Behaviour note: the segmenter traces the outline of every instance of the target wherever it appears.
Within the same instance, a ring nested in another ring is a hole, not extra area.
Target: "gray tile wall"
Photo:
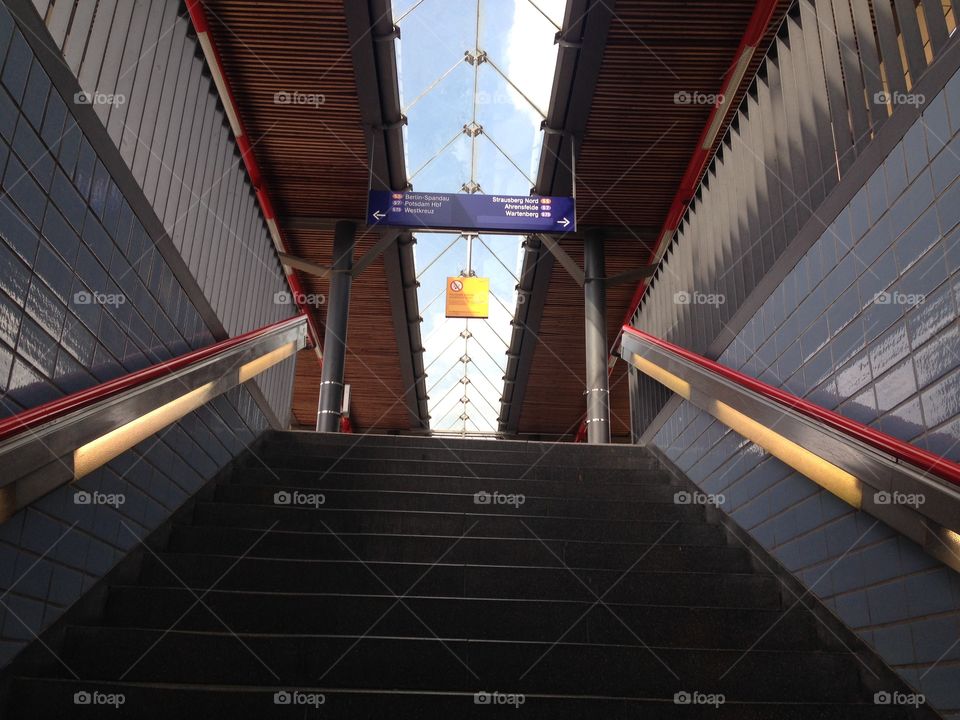
[[[930,100],[922,117],[723,353],[720,362],[895,436],[956,460],[960,459],[960,332],[957,316],[960,297],[960,81],[959,73],[938,96]],[[831,495],[688,403],[682,404],[657,433],[653,443],[706,492],[725,495],[724,509],[761,543],[949,718],[960,718],[960,578],[909,541]]]
[[[60,487],[0,525],[0,667],[6,664],[50,624],[232,458],[245,449],[269,425],[258,405],[244,388],[238,386],[74,484]],[[123,496],[124,503],[91,505],[77,503],[77,491]]]
[[[956,460],[960,458],[960,226],[960,74],[927,104],[926,110],[876,172],[757,312],[720,357],[723,363],[900,438]]]
[[[290,316],[293,307],[273,301],[276,293],[288,287],[230,129],[181,0],[103,0],[99,2],[56,0],[36,5],[50,34],[82,89],[93,99],[93,108],[229,337]],[[293,378],[292,363],[264,373],[256,379],[279,421],[288,422]]]
[[[5,416],[213,342],[213,336],[74,120],[66,100],[55,90],[5,6],[0,4],[0,401],[0,414]],[[62,486],[0,526],[0,666],[45,628],[128,551],[266,427],[268,421],[246,387],[238,388],[208,404],[71,487]],[[77,489],[123,494],[125,502],[115,507],[76,504],[74,494]],[[283,371],[292,376],[292,363]]]

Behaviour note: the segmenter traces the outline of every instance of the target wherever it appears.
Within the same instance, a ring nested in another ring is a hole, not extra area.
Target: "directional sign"
[[[572,232],[576,229],[575,201],[572,197],[516,196],[476,194],[369,191],[368,224],[403,227],[428,230],[496,232],[510,234],[551,233]]]
[[[473,277],[448,277],[446,293],[446,318],[487,318],[489,314],[489,278]]]

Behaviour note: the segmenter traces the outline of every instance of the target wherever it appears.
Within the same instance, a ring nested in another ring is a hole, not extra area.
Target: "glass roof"
[[[562,21],[566,0],[393,0],[393,15],[401,33],[398,51],[401,105],[408,120],[404,135],[408,179],[415,191],[528,195],[534,185],[542,142],[541,124],[548,106],[558,50],[553,41]],[[517,301],[516,284],[522,260],[521,236],[419,232],[414,257],[420,284],[418,291],[432,431],[488,434],[496,431],[512,317]],[[446,277],[470,274],[490,278],[489,318],[465,320],[445,318]]]

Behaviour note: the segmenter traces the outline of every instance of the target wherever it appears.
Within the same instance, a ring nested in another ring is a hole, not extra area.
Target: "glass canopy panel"
[[[425,165],[408,165],[408,178],[416,191],[427,191],[459,192],[462,186],[470,181],[471,173],[471,160],[473,152],[473,145],[465,135],[461,134],[442,152],[429,157]]]
[[[533,185],[533,179],[513,164],[512,160],[503,154],[489,137],[485,135],[476,143],[477,161],[477,181],[485,194],[494,194],[528,195]]]
[[[472,100],[474,93],[474,69],[462,62],[456,69],[406,111],[408,119],[405,148],[408,174],[413,174],[440,153],[444,153],[449,144],[458,139],[468,139],[463,131],[465,125],[472,121]],[[466,172],[469,177],[469,165]]]
[[[487,54],[490,63],[504,75],[545,114],[548,107],[557,54],[557,46],[554,41],[565,7],[565,0],[539,0],[535,3],[530,0],[481,0],[484,5],[480,30],[480,46]],[[547,16],[557,19],[555,25]]]
[[[478,76],[479,99],[476,121],[483,127],[483,135],[498,146],[531,180],[535,180],[542,140],[541,122],[544,118],[501,76],[488,65],[483,65]],[[532,182],[521,192],[529,192]]]
[[[394,0],[393,5],[394,18],[401,30],[401,37],[397,45],[398,63],[400,82],[401,107],[405,108],[434,83],[443,73],[459,63],[464,64],[464,50],[474,47],[476,38],[476,19],[470,14],[475,11],[475,0],[460,3],[447,0],[424,0],[419,4]],[[398,4],[407,5],[411,10],[402,18],[397,8]],[[424,56],[429,57],[429,62],[424,62]]]
[[[416,191],[427,192],[528,195],[535,181],[542,139],[541,122],[548,106],[557,51],[553,41],[564,13],[564,0],[393,0],[393,12],[403,38],[398,46],[402,108],[409,121],[404,131],[408,179]],[[432,430],[492,434],[497,428],[507,349],[517,297],[515,289],[522,259],[521,236],[419,232],[414,252],[419,284],[418,293]],[[469,274],[490,278],[489,318],[483,319],[446,319],[445,308],[447,277]]]

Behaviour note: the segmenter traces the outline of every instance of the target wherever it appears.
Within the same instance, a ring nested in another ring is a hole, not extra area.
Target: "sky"
[[[554,38],[563,16],[565,0],[393,0],[393,14],[401,32],[398,50],[401,104],[409,122],[404,132],[407,173],[415,192],[460,192],[463,185],[474,180],[485,194],[528,195],[535,180],[542,139],[541,122],[548,107],[557,51]],[[444,293],[447,278],[466,271],[467,241],[453,233],[416,233],[415,259],[420,287],[418,291],[432,429],[490,433],[496,431],[511,325],[517,299],[515,288],[522,260],[521,237],[485,234],[473,242],[473,273],[490,279],[490,316],[488,320],[445,319]],[[475,54],[478,48],[490,59],[476,66],[464,61],[465,51]],[[473,140],[462,128],[475,122],[484,130]]]

